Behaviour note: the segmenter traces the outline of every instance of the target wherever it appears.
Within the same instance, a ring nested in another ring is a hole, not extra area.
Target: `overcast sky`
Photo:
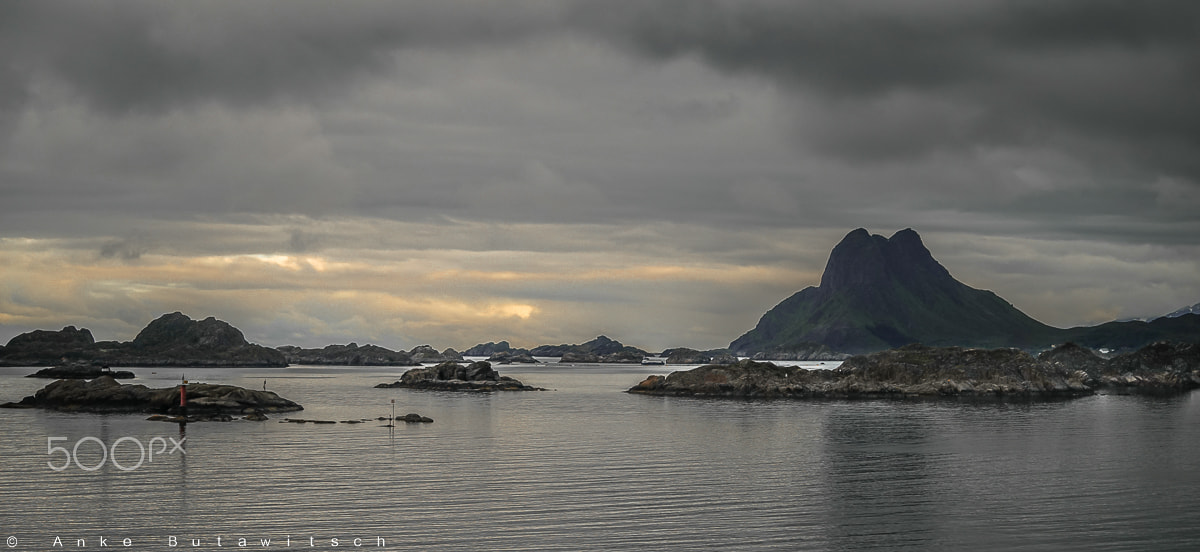
[[[972,287],[993,290],[1033,317],[1060,328],[1165,313],[1200,299],[1200,3],[1077,1],[549,1],[289,2],[2,2],[0,13],[0,343],[33,328],[89,327],[97,339],[129,340],[152,319],[168,311],[227,320],[258,344],[317,346],[354,341],[405,350],[421,344],[460,348],[504,338],[519,346],[583,342],[601,334],[644,349],[725,347],[777,302],[818,281],[831,247],[857,226],[885,236],[911,226],[952,275]]]

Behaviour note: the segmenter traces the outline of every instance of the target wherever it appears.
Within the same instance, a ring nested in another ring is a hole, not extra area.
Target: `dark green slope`
[[[730,344],[731,350],[748,353],[809,342],[822,343],[836,350],[855,353],[882,350],[916,342],[932,345],[952,345],[990,347],[1007,346],[1029,347],[1052,343],[1061,331],[1032,319],[992,292],[972,288],[957,281],[930,254],[915,231],[906,228],[887,239],[858,228],[846,236],[831,252],[820,286],[807,288],[786,299],[763,316],[756,327]]]
[[[1150,322],[1139,321],[1111,322],[1092,327],[1078,327],[1059,331],[1057,342],[1069,341],[1094,349],[1107,348],[1115,350],[1135,350],[1158,341],[1170,341],[1200,343],[1200,314],[1188,314],[1172,318],[1160,318]]]

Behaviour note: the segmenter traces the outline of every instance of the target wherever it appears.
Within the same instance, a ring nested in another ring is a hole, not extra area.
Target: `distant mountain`
[[[1177,318],[1187,314],[1196,314],[1200,315],[1200,302],[1190,306],[1184,307],[1172,312],[1154,319],[1155,321],[1159,318]]]
[[[626,345],[602,335],[586,343],[575,345],[544,345],[534,348],[530,352],[533,356],[556,357],[561,357],[563,362],[574,362],[589,363],[594,362],[617,363],[637,363],[650,354],[646,351]]]
[[[1108,349],[1120,352],[1136,350],[1158,341],[1169,341],[1193,343],[1200,343],[1200,314],[1185,314],[1174,317],[1161,317],[1150,322],[1138,321],[1111,322],[1091,327],[1079,327],[1062,330],[1053,333],[1048,343],[1073,342],[1094,349]]]
[[[346,345],[333,344],[322,348],[303,348],[295,346],[283,346],[275,348],[282,353],[287,363],[291,364],[306,365],[374,366],[418,366],[420,362],[415,362],[409,352],[395,351],[379,346],[369,344],[362,346],[352,342]]]
[[[838,351],[856,353],[883,350],[917,342],[932,346],[945,345],[988,347],[1012,346],[1027,347],[1046,341],[1057,330],[1028,316],[992,292],[969,287],[953,278],[947,270],[934,259],[916,232],[910,229],[901,230],[888,239],[860,228],[851,232],[832,250],[819,286],[806,288],[783,301],[764,315],[753,329],[732,342],[729,349],[744,354],[820,343]]]
[[[729,349],[743,355],[810,348],[817,344],[846,353],[872,352],[917,343],[933,346],[1010,347],[1034,350],[1069,341],[1092,348],[1119,351],[1135,350],[1160,340],[1200,343],[1200,303],[1150,321],[1117,321],[1096,326],[1061,329],[1048,326],[1030,317],[990,291],[975,289],[957,281],[934,259],[915,231],[907,228],[886,239],[860,228],[849,233],[831,252],[819,286],[806,288],[778,304],[762,317],[756,327],[732,342]]]
[[[1177,318],[1187,314],[1200,314],[1200,303],[1183,307],[1167,314],[1138,317],[1129,317],[1116,320],[1118,322],[1130,322],[1134,321],[1149,322],[1162,319]]]
[[[119,366],[287,366],[283,355],[278,351],[247,342],[241,331],[227,323],[211,317],[196,322],[180,312],[166,314],[151,322],[130,342],[94,341],[90,331],[69,326],[57,331],[36,330],[16,336],[0,352],[0,365],[23,365],[32,366],[60,364],[66,362],[79,362]]]

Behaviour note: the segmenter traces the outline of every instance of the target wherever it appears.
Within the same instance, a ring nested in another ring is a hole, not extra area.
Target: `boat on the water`
[[[666,365],[666,359],[662,357],[644,357],[641,362],[642,365]]]

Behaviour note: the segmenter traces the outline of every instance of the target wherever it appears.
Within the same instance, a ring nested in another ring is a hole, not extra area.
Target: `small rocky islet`
[[[187,411],[186,418],[180,408],[180,386],[154,389],[138,384],[121,384],[111,376],[105,375],[90,380],[70,379],[57,380],[18,402],[0,405],[7,408],[37,408],[69,412],[112,413],[147,413],[155,415],[151,418],[166,421],[200,421],[232,419],[234,415],[257,417],[268,413],[287,412],[303,410],[302,406],[273,392],[248,389],[232,385],[193,383],[187,384]]]
[[[708,365],[663,376],[654,374],[627,391],[636,394],[671,396],[754,398],[831,398],[980,397],[1045,399],[1078,397],[1101,393],[1126,394],[1167,394],[1183,392],[1200,387],[1200,344],[1161,342],[1132,353],[1106,359],[1078,345],[1065,344],[1036,356],[1016,349],[977,349],[915,345],[850,358],[837,368],[812,370],[749,360],[727,365]]]
[[[60,365],[41,369],[34,373],[26,376],[32,378],[55,379],[92,379],[104,376],[109,376],[115,379],[132,379],[136,377],[134,373],[126,370],[111,370],[107,365],[98,365],[80,362]]]
[[[500,375],[488,361],[478,361],[467,364],[452,362],[445,362],[432,367],[416,368],[407,371],[396,382],[377,384],[375,388],[403,388],[433,390],[484,392],[497,391],[540,391],[544,389],[527,385],[513,378]]]

